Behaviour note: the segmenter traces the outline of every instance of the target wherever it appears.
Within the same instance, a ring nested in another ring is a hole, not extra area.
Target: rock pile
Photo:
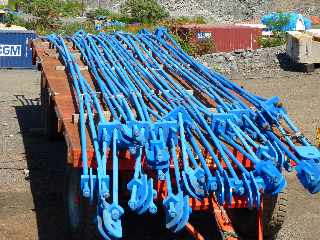
[[[273,0],[199,0],[158,0],[158,2],[168,10],[171,16],[177,17],[182,16],[202,16],[206,18],[211,22],[216,23],[230,23],[242,21],[249,21],[253,19],[259,19],[263,15],[271,11],[296,11],[307,15],[318,15],[320,11],[320,4],[318,0]],[[121,4],[127,0],[85,0],[90,7],[98,7],[98,1],[100,6],[106,7],[114,11],[119,11]]]
[[[263,6],[267,0],[235,0],[231,1],[221,0],[217,0],[213,1],[209,0],[204,0],[200,1],[196,0],[191,0],[187,1],[181,0],[160,0],[159,2],[168,9],[172,16],[195,16],[200,15],[206,17],[209,21],[216,22],[222,22],[227,23],[242,20],[250,19],[258,14],[259,10],[259,6]]]
[[[229,53],[219,53],[209,54],[198,57],[198,60],[207,66],[217,71],[230,77],[235,72],[239,73],[243,75],[250,75],[250,73],[259,72],[259,73],[280,71],[290,65],[290,61],[286,55],[284,46],[280,46],[282,47],[265,48],[254,50],[249,50],[237,51]]]

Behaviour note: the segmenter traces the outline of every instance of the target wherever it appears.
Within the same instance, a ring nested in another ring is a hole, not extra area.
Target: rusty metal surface
[[[48,55],[49,44],[40,40],[33,41],[33,53],[34,58],[41,62],[42,76],[42,88],[48,88],[51,94],[51,100],[54,104],[58,118],[62,123],[62,129],[68,149],[68,163],[76,167],[81,166],[81,146],[78,125],[72,123],[72,115],[78,112],[71,84],[65,71],[56,70],[56,66],[62,65],[57,57]],[[90,162],[92,159],[94,150],[90,140],[89,134],[87,133],[88,144],[87,147],[88,156]]]

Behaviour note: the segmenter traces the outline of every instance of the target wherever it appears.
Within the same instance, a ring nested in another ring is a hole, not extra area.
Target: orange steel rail
[[[195,240],[205,240],[205,238],[196,230],[194,226],[189,223],[187,223],[186,228],[186,229],[190,235],[194,237]]]
[[[224,208],[220,206],[219,206],[214,195],[212,195],[210,199],[211,209],[212,207],[213,214],[215,218],[218,228],[222,234],[223,238],[223,240],[240,240],[240,239],[237,235],[232,225],[231,221],[228,216]]]

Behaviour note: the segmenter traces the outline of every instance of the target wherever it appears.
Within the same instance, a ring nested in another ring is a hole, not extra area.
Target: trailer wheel
[[[263,201],[263,223],[264,237],[268,239],[275,239],[285,220],[287,215],[288,203],[288,192],[287,188],[275,196],[265,195]],[[258,211],[255,209],[251,210],[247,209],[229,209],[228,212],[230,218],[233,223],[235,230],[242,236],[246,238],[257,238],[258,232],[257,217]]]
[[[66,215],[67,229],[68,239],[76,240],[85,239],[85,235],[86,233],[85,229],[87,224],[87,214],[88,204],[86,200],[81,196],[80,191],[80,185],[81,169],[74,168],[68,167],[66,172],[65,193],[65,200],[64,198]]]

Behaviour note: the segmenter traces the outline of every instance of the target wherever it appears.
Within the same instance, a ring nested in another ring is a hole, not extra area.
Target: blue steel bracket
[[[245,115],[251,119],[255,118],[254,117],[254,115],[253,110],[249,109],[232,109],[234,110],[230,110],[228,113],[235,115],[240,120],[237,120],[237,124],[238,123],[242,125],[243,123],[243,115]]]
[[[312,146],[297,146],[296,149],[297,155],[303,160],[297,164],[296,170],[298,174],[297,175],[300,181],[303,185],[306,188],[312,193],[318,193],[320,190],[320,152],[316,147]]]
[[[106,141],[107,145],[111,145],[110,144],[112,137],[113,130],[116,129],[120,130],[118,133],[118,135],[120,131],[121,133],[122,125],[120,122],[116,121],[112,122],[99,122],[98,127],[97,125],[98,133],[98,141],[101,143],[103,140]],[[107,136],[104,137],[107,139],[103,139],[103,129],[106,129],[107,131]]]
[[[174,227],[170,228],[171,231],[175,233],[180,231],[185,227],[189,220],[189,217],[192,212],[192,208],[189,205],[189,198],[188,196],[184,196],[183,201],[183,211],[182,216],[178,224]]]
[[[82,173],[80,183],[80,188],[82,191],[82,193],[83,197],[88,198],[90,197],[91,193],[92,190],[93,192],[93,189],[90,189],[89,186],[89,175],[83,175]]]
[[[147,198],[148,192],[147,177],[144,173],[140,178],[134,178],[127,184],[127,188],[130,192],[131,190],[131,197],[128,203],[129,206],[131,210],[135,210],[141,207],[146,200]]]
[[[266,160],[271,160],[275,162],[278,160],[278,155],[274,148],[270,145],[269,144],[267,145],[259,145],[258,150],[257,148],[256,154],[259,159]]]
[[[181,217],[182,213],[183,192],[179,192],[177,195],[173,194],[168,195],[163,201],[163,205],[165,210],[166,218],[167,228],[172,225],[176,225],[179,221]]]
[[[168,121],[169,120],[174,120],[178,121],[178,114],[181,113],[182,115],[183,122],[188,125],[192,126],[193,124],[193,120],[189,114],[185,109],[184,107],[180,106],[175,108],[166,115],[163,119]]]
[[[165,199],[164,198],[163,204],[165,209],[166,219],[166,228],[169,229],[174,232],[177,232],[183,228],[187,224],[191,210],[189,206],[189,197],[187,196],[184,197],[182,192],[180,192],[176,195],[172,194]]]
[[[107,239],[112,239],[116,238],[117,239],[122,238],[122,234],[121,217],[124,213],[124,210],[118,205],[113,203],[111,204],[107,203],[104,199],[101,199],[101,201],[99,204],[97,217],[97,221],[98,229],[102,236],[106,238]]]
[[[225,189],[223,176],[222,178],[220,174],[216,169],[215,173],[215,177],[217,182],[217,189],[214,191],[218,202],[221,206],[222,205],[225,203]]]
[[[216,178],[212,176],[210,178],[209,176],[206,182],[206,190],[209,194],[209,192],[213,192],[217,190],[218,187]]]
[[[105,175],[101,177],[99,181],[101,187],[100,191],[101,189],[101,195],[106,198],[108,198],[110,196],[109,185],[110,181],[110,177],[107,175]]]
[[[156,144],[157,146],[162,148],[169,143],[170,139],[175,136],[171,132],[177,132],[178,125],[176,121],[149,122],[129,121],[124,124],[116,121],[114,122],[108,122],[102,123],[101,121],[98,125],[98,141],[101,142],[104,140],[109,145],[112,139],[112,133],[114,129],[118,129],[118,140],[121,144],[119,146],[124,148],[128,146],[128,145],[132,147],[141,145],[143,144],[148,145],[149,140],[149,147],[153,148]],[[158,139],[153,142],[152,138],[152,131],[156,137],[159,133],[159,129],[163,130],[162,131],[162,136]],[[103,129],[106,129],[108,135],[103,139]]]
[[[92,173],[92,169],[90,169],[90,175],[86,175],[82,174],[80,178],[80,188],[82,192],[82,196],[86,198],[90,198],[90,202],[92,202],[95,188],[97,180],[97,176],[93,174]]]
[[[127,124],[123,124],[121,130],[122,134],[122,138],[121,141],[125,143],[127,144],[125,145],[140,145],[147,141],[147,135],[149,130],[151,126],[151,122],[133,121],[129,121],[125,123]]]
[[[173,137],[176,143],[177,134],[173,134],[178,132],[178,125],[177,121],[171,121],[167,120],[167,121],[156,122],[152,123],[152,126],[150,131],[148,132],[148,139],[151,139],[151,132],[149,132],[153,130],[156,135],[159,135],[159,129],[163,130],[162,131],[162,136],[160,136],[164,141],[165,145],[168,145],[168,147],[171,143],[171,138]]]
[[[213,113],[211,116],[211,129],[218,135],[219,135],[226,132],[228,128],[227,125],[227,120],[229,119],[233,122],[237,122],[237,118],[236,115],[227,113]]]
[[[98,125],[98,141],[101,142],[103,138],[103,129],[107,129],[107,134],[106,139],[103,139],[107,142],[108,146],[111,142],[112,138],[112,133],[114,129],[117,129],[119,134],[118,139],[122,144],[120,144],[120,147],[125,147],[135,145],[140,145],[147,140],[147,135],[151,127],[151,123],[147,122],[129,121],[124,124],[121,123],[117,121],[113,121],[115,122],[100,122]]]
[[[298,155],[301,159],[309,160],[314,159],[320,161],[320,151],[314,146],[297,146],[295,149]]]
[[[167,169],[169,166],[170,155],[167,147],[163,140],[159,139],[155,140],[150,140],[145,152],[146,152],[146,159],[149,166],[153,169],[160,170]]]
[[[182,172],[182,178],[186,192],[194,198],[201,201],[204,197],[206,193],[205,188],[205,171],[200,168],[193,169],[189,167],[183,171]]]
[[[286,186],[286,181],[284,176],[279,171],[276,167],[274,162],[269,160],[267,161],[261,161],[259,162],[255,165],[254,176],[258,176],[262,177],[265,185],[265,191],[268,193],[275,195],[282,191]]]
[[[281,106],[280,105],[280,98],[275,96],[265,101],[260,104],[260,109],[262,114],[267,121],[272,125],[272,124],[276,124],[278,120],[281,116],[282,114],[286,114],[286,113],[285,109]]]
[[[177,135],[172,133],[177,131],[178,126],[177,121],[165,121],[163,122],[157,122],[153,123],[152,128],[150,129],[148,137],[149,141],[146,145],[146,156],[147,162],[150,167],[154,169],[159,170],[167,169],[169,166],[169,162],[170,156],[169,151],[167,146],[171,145],[170,141],[172,138],[175,139]],[[157,138],[158,139],[152,139],[151,130]],[[161,133],[160,131],[161,128]]]
[[[154,202],[153,200],[156,198],[157,194],[156,190],[153,187],[153,179],[149,179],[147,185],[147,196],[145,201],[141,208],[138,210],[138,214],[140,215],[144,213],[148,210],[150,214],[156,214],[157,212],[157,207]]]
[[[296,165],[297,176],[304,187],[312,194],[320,192],[320,166],[319,161],[315,162],[317,161],[313,159],[311,160],[303,160]]]
[[[231,179],[231,184],[234,188],[235,190],[235,194],[239,196],[243,196],[245,189],[244,191],[243,181],[239,179]]]
[[[154,33],[157,37],[161,38],[165,36],[164,33],[167,33],[167,29],[164,27],[160,27],[156,29]]]
[[[145,143],[151,139],[152,139],[152,131],[156,136],[159,135],[159,129],[163,130],[162,131],[162,135],[161,138],[163,138],[165,143],[169,143],[170,137],[169,137],[171,132],[176,132],[178,126],[176,121],[163,121],[153,122],[133,121],[128,121],[125,126],[124,124],[121,129],[123,134],[122,138],[126,138],[126,137],[138,144],[140,144]],[[128,141],[128,142],[132,142],[132,141]]]

